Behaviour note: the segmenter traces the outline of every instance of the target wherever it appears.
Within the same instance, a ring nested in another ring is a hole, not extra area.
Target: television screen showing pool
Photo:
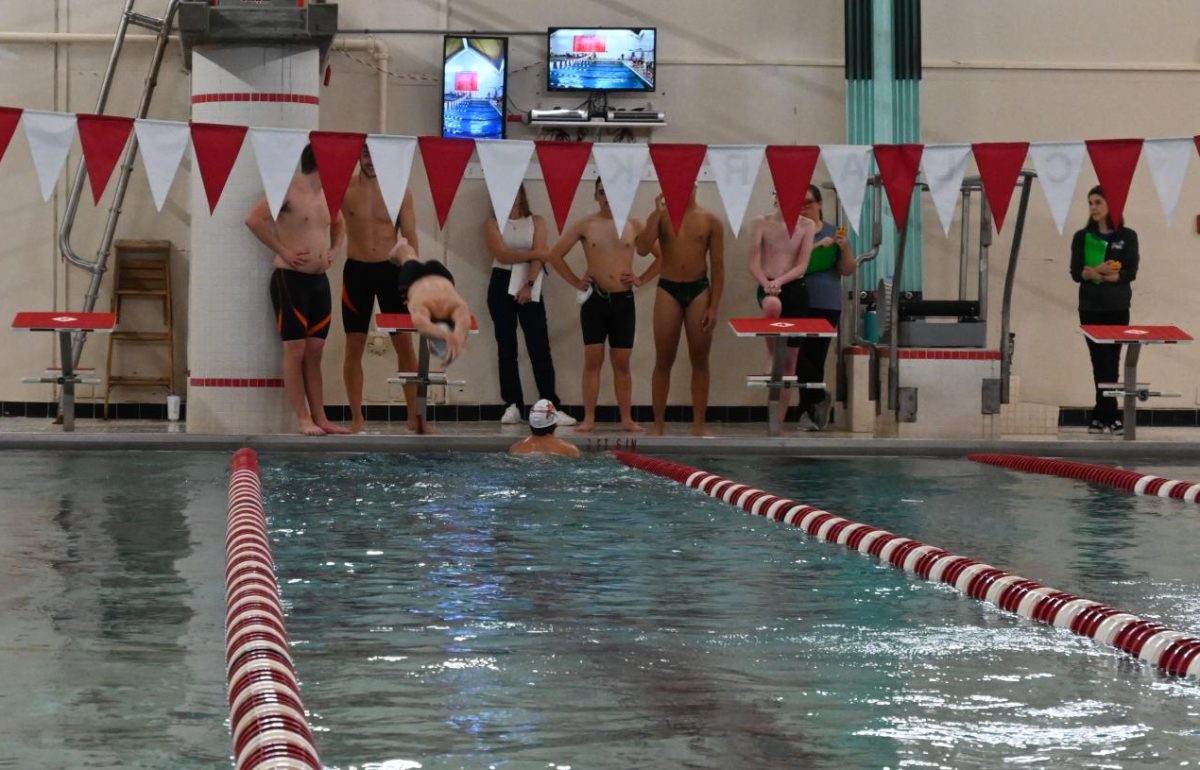
[[[648,92],[655,91],[656,41],[656,28],[550,28],[548,35],[548,91]]]
[[[493,37],[450,36],[444,37],[443,98],[442,136],[457,138],[503,139],[506,127],[505,114],[507,70],[507,38]]]

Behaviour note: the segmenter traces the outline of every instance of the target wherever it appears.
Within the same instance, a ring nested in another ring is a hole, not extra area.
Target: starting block
[[[1150,384],[1137,381],[1136,372],[1140,351],[1143,345],[1190,343],[1194,338],[1176,326],[1116,325],[1083,325],[1081,329],[1084,335],[1094,343],[1128,345],[1124,366],[1124,383],[1097,383],[1102,395],[1108,397],[1122,397],[1124,401],[1123,423],[1125,440],[1134,440],[1136,436],[1136,401],[1145,401],[1152,397],[1181,397],[1180,393],[1150,391]]]
[[[743,337],[776,338],[777,343],[791,337],[809,337],[816,338],[836,336],[836,330],[827,320],[812,318],[760,318],[730,318],[729,323],[736,336]],[[768,388],[768,436],[781,436],[783,416],[779,407],[783,391],[793,388],[801,389],[824,388],[826,383],[800,383],[795,375],[786,375],[783,371],[787,353],[786,344],[775,344],[771,374],[748,375],[747,386]]]
[[[62,389],[63,431],[69,432],[74,430],[75,386],[81,384],[99,384],[99,380],[93,377],[81,377],[74,367],[72,348],[72,336],[77,333],[112,333],[116,322],[116,313],[106,313],[36,312],[18,312],[12,323],[12,329],[20,331],[44,331],[58,334],[62,370],[48,370],[39,377],[22,378],[23,382],[60,385]]]
[[[426,420],[428,391],[429,385],[453,386],[460,389],[465,387],[465,381],[454,381],[448,380],[445,372],[430,372],[430,356],[428,339],[422,334],[418,346],[418,370],[414,372],[398,372],[396,376],[388,378],[388,384],[409,385],[414,383],[417,387],[416,403],[408,405],[410,409],[415,409],[422,419]],[[379,313],[376,317],[376,328],[380,333],[412,333],[417,331],[409,314],[387,313]],[[470,324],[469,334],[479,334],[477,319],[472,314]]]

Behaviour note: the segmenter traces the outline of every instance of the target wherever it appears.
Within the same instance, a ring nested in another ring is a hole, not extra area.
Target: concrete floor
[[[668,435],[661,437],[624,433],[602,423],[592,435],[576,435],[571,428],[560,429],[559,435],[586,451],[629,449],[647,453],[692,454],[783,454],[791,456],[870,456],[895,455],[959,456],[976,451],[1117,459],[1125,457],[1183,459],[1200,458],[1200,428],[1139,427],[1136,442],[1112,436],[1089,435],[1084,428],[1064,428],[1052,436],[1007,436],[1000,440],[883,439],[868,435],[838,432],[804,433],[789,427],[781,438],[768,438],[765,423],[712,423],[713,437],[696,438],[689,435],[690,424],[668,424]],[[59,449],[234,450],[243,446],[280,451],[345,452],[383,451],[394,452],[445,451],[502,451],[528,432],[527,425],[502,425],[492,422],[449,422],[433,424],[435,435],[410,435],[403,423],[369,423],[366,432],[353,436],[243,435],[188,434],[183,423],[147,420],[77,420],[73,433],[66,433],[49,419],[0,417],[0,449]]]

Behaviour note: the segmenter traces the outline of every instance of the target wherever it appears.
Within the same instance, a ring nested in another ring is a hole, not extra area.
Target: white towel
[[[521,288],[525,286],[528,279],[529,267],[528,261],[512,265],[508,288],[508,292],[511,296],[516,297]],[[530,299],[534,302],[540,302],[544,276],[544,271],[539,271],[535,279],[535,283],[530,292]]]

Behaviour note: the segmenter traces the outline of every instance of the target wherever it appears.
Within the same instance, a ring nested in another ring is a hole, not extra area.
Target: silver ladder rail
[[[71,236],[79,204],[85,188],[86,164],[80,159],[69,194],[58,236],[59,251],[67,262],[91,274],[91,280],[81,312],[92,312],[97,301],[130,178],[138,151],[137,136],[133,133],[121,165],[101,242],[94,260],[83,259],[72,247]],[[104,114],[118,61],[124,46],[126,33],[131,25],[156,32],[157,40],[135,117],[144,119],[147,115],[180,0],[167,0],[161,19],[133,11],[135,0],[126,0],[107,67],[102,80],[95,110],[97,114]],[[71,357],[76,366],[79,362],[87,333],[81,332],[74,336]]]

